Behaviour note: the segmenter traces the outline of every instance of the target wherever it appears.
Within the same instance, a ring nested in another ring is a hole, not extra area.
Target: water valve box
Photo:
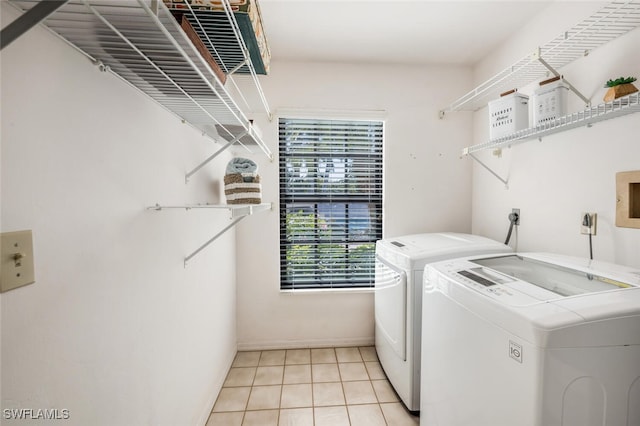
[[[529,119],[528,104],[529,100],[528,96],[515,92],[514,93],[504,96],[496,100],[489,102],[488,106],[489,112],[489,123],[490,127],[489,136],[491,140],[506,136],[519,130],[528,128],[528,117]]]

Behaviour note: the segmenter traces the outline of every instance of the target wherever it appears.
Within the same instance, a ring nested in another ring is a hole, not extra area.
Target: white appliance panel
[[[440,291],[423,296],[423,343],[422,350],[421,417],[428,412],[430,420],[426,426],[539,426],[539,415],[534,409],[539,393],[539,384],[535,376],[527,374],[527,370],[540,363],[540,354],[538,349],[515,336],[504,332],[460,304],[450,302]],[[510,358],[510,353],[518,349],[525,354],[521,362]],[[512,392],[511,380],[517,380],[521,385],[516,392]],[[494,374],[497,367],[504,373],[499,375]]]
[[[396,355],[403,360],[406,360],[406,331],[407,299],[406,295],[407,289],[407,273],[395,268],[378,258],[375,267],[375,290],[378,297],[375,298],[375,306],[377,314],[375,318],[376,331],[386,342]],[[382,309],[381,304],[390,304],[397,309]]]
[[[427,265],[424,275],[421,410],[430,412],[425,419],[426,426],[589,426],[596,425],[621,426],[640,425],[640,271],[625,267],[558,256],[532,254],[519,256],[524,262],[508,256],[501,259],[460,259]],[[448,324],[444,328],[432,324]],[[473,270],[482,265],[482,271]]]
[[[422,276],[425,264],[432,262],[483,253],[508,253],[512,250],[507,246],[483,237],[466,234],[452,233],[435,233],[410,235],[378,241],[376,245],[375,331],[375,344],[379,360],[390,382],[407,408],[412,411],[418,411],[420,407],[420,392],[422,305]]]

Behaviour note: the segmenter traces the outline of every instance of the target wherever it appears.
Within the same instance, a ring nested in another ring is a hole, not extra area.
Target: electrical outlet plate
[[[34,265],[32,235],[30,230],[23,231],[9,232],[0,234],[0,257],[1,261],[0,266],[1,270],[0,277],[0,291],[3,292],[27,285],[35,282],[34,273]]]
[[[597,225],[597,213],[583,212],[580,217],[581,230],[581,234],[587,235],[591,234],[592,235],[596,235]],[[591,228],[588,227],[583,225],[584,218],[586,214],[590,215],[592,224]]]

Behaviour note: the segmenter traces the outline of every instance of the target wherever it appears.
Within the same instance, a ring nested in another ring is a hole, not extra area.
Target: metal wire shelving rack
[[[476,111],[486,105],[489,100],[497,99],[501,93],[528,85],[535,81],[548,78],[550,74],[560,78],[559,69],[578,59],[588,55],[591,51],[635,29],[640,26],[640,0],[614,0],[589,17],[499,73],[489,79],[455,101],[439,113],[442,119],[447,112],[462,111]],[[546,136],[582,126],[590,126],[594,123],[622,116],[640,111],[640,105],[637,93],[609,102],[595,106],[563,77],[563,82],[579,97],[585,102],[586,106],[584,110],[569,114],[544,124],[519,131],[501,138],[464,148],[462,152],[462,156],[469,156],[506,185],[509,183],[473,154],[489,149],[497,150],[534,139],[540,140]]]
[[[593,50],[615,39],[640,26],[640,0],[615,0],[605,6],[594,14],[510,66],[504,69],[455,101],[441,111],[441,114],[456,111],[476,111],[487,104],[489,100],[498,98],[500,94],[508,90],[525,86],[539,79],[546,79],[550,73],[559,76],[557,70],[582,57],[586,56]],[[587,104],[590,102],[583,97]]]
[[[640,112],[640,97],[638,92],[620,98],[594,106],[581,111],[566,115],[540,125],[518,131],[510,135],[487,142],[464,148],[463,155],[470,154],[486,149],[498,149],[510,146],[536,138],[540,139],[545,136],[578,127],[587,126],[602,121],[630,114],[636,112]]]
[[[518,131],[510,135],[483,143],[464,148],[462,154],[470,156],[507,186],[507,180],[502,178],[473,154],[486,149],[500,149],[508,147],[534,139],[540,140],[544,137],[578,127],[589,126],[598,122],[619,117],[640,111],[640,93],[636,92],[627,96],[594,106],[581,111],[566,115],[544,124]]]
[[[273,161],[273,155],[259,134],[189,39],[162,0],[8,0],[24,14],[2,30],[2,49],[40,22],[56,35],[89,58],[101,71],[112,73],[139,90],[181,119],[215,140],[222,137],[226,144],[185,175],[185,181],[230,146],[237,143],[241,145],[255,144]],[[228,0],[221,0],[228,22],[222,26],[227,38],[225,49],[235,48],[237,63],[232,70],[226,64],[222,64],[229,81],[232,73],[239,70],[251,75],[269,119],[271,114],[245,44],[242,39]],[[247,216],[272,209],[271,203],[234,205],[214,204],[151,206],[147,210],[182,209],[222,209],[230,211],[232,222],[184,259],[184,265],[205,248]],[[201,26],[195,13],[189,8],[196,25]],[[246,101],[236,86],[239,96]]]
[[[273,155],[249,120],[191,42],[167,7],[159,0],[72,0],[64,3],[43,20],[43,25],[84,54],[103,71],[113,73],[144,93],[181,119],[215,140],[222,138],[228,142],[216,153],[186,175],[186,179],[234,143],[255,144],[272,160]],[[240,37],[228,0],[222,0],[229,20],[230,37]],[[12,4],[27,14],[32,8],[36,9],[40,2],[32,0],[9,0]],[[253,79],[268,115],[271,116],[258,79]],[[247,66],[252,70],[251,61],[246,50],[238,52],[244,56]],[[243,41],[239,40],[236,45],[243,46]]]

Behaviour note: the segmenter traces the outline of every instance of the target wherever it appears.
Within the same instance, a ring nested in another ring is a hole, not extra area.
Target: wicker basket
[[[261,187],[259,174],[252,178],[247,178],[238,172],[224,175],[225,193],[228,204],[261,204]]]

